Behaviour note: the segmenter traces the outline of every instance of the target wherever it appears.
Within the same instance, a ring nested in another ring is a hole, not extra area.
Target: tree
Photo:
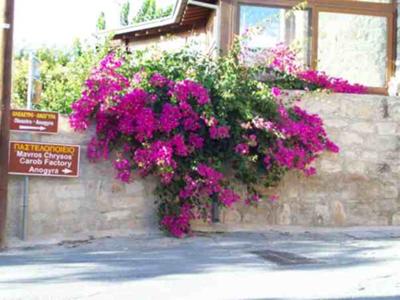
[[[130,5],[130,4],[129,0],[128,2],[127,0],[126,2],[122,4],[120,14],[120,22],[121,26],[128,26],[129,24]]]
[[[110,43],[108,39],[105,43],[99,41],[96,45],[87,44],[76,40],[71,49],[57,49],[44,47],[36,50],[34,54],[40,62],[40,81],[42,84],[43,90],[41,94],[41,101],[35,105],[35,109],[47,111],[54,111],[62,113],[69,113],[71,110],[70,105],[80,97],[82,87],[93,66],[110,51]],[[12,107],[22,108],[26,107],[27,91],[28,82],[27,82],[29,66],[29,51],[21,50],[14,56],[13,71],[13,84]]]
[[[161,17],[166,17],[171,15],[173,11],[173,5],[169,5],[169,6],[163,9],[159,9],[159,13]]]
[[[173,8],[172,4],[166,8],[161,8],[157,7],[157,5],[156,0],[145,0],[142,5],[139,11],[132,21],[132,24],[135,24],[152,20],[164,17],[171,15]]]
[[[97,23],[97,28],[99,31],[107,29],[106,28],[106,24],[105,13],[103,12],[102,11],[98,18]]]

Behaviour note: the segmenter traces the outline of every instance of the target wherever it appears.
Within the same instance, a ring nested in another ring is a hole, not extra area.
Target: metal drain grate
[[[315,264],[319,262],[318,261],[313,259],[287,252],[276,251],[270,250],[261,250],[259,251],[254,251],[250,253],[255,254],[256,254],[264,259],[277,264],[280,265],[286,265],[284,266],[291,265],[311,264]]]

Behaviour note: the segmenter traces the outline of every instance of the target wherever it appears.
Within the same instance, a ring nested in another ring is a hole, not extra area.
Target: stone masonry
[[[157,230],[156,212],[154,203],[156,199],[153,195],[154,183],[150,180],[143,181],[139,179],[130,185],[126,185],[114,179],[113,167],[109,161],[98,163],[91,163],[86,158],[86,147],[91,137],[91,132],[80,134],[74,132],[69,127],[67,118],[63,117],[61,121],[60,131],[59,135],[33,135],[32,140],[36,142],[73,144],[81,145],[80,177],[76,179],[62,178],[30,177],[29,190],[29,206],[28,239],[69,239],[79,238],[91,235],[125,234],[126,232],[143,233]],[[23,180],[23,176],[12,176],[9,187],[8,237],[13,238],[18,237],[21,231]],[[12,134],[12,140],[27,140],[29,136],[22,134]]]
[[[306,98],[302,105],[312,112],[320,114],[324,120],[330,137],[341,147],[340,154],[325,154],[316,164],[318,172],[316,176],[307,178],[296,172],[289,173],[277,188],[264,190],[265,195],[279,194],[279,200],[273,203],[267,200],[260,204],[257,208],[238,205],[233,209],[221,211],[221,225],[211,226],[195,221],[194,229],[214,229],[223,230],[246,229],[259,229],[272,225],[339,226],[400,225],[400,97],[389,97],[373,95],[315,94]],[[39,177],[31,177],[29,189],[29,216],[28,231],[29,239],[72,238],[79,238],[83,235],[99,235],[126,232],[134,233],[153,232],[158,230],[156,216],[155,196],[152,192],[155,186],[154,180],[138,180],[127,186],[113,179],[114,172],[109,162],[93,164],[88,162],[85,155],[86,145],[90,138],[90,133],[80,134],[72,132],[67,121],[63,118],[60,135],[33,135],[33,141],[74,144],[81,144],[81,176],[77,179],[63,179]],[[17,238],[20,231],[23,184],[23,177],[12,176],[9,189],[8,237]],[[13,134],[12,140],[26,140],[28,136],[21,134]]]
[[[340,154],[325,154],[316,163],[317,175],[307,178],[302,174],[294,172],[289,173],[277,188],[263,189],[265,196],[279,194],[279,200],[273,203],[264,201],[256,207],[238,205],[232,210],[223,210],[221,214],[222,224],[213,226],[216,230],[247,229],[253,230],[272,225],[325,226],[377,226],[400,225],[400,98],[371,95],[354,95],[340,94],[320,95],[316,94],[306,98],[302,105],[309,111],[321,115],[325,123],[328,134],[341,148]],[[213,228],[197,221],[195,227],[204,231]]]

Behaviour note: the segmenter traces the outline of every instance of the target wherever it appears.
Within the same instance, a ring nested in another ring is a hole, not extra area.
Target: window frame
[[[311,26],[310,31],[311,35],[310,42],[310,56],[312,69],[317,69],[318,61],[318,51],[319,17],[319,12],[325,12],[354,14],[383,17],[387,18],[387,58],[386,87],[368,87],[368,93],[375,94],[387,94],[389,80],[395,73],[396,46],[397,42],[396,38],[397,20],[397,2],[392,0],[391,3],[368,2],[353,0],[307,0],[307,8],[310,9],[310,22]],[[240,6],[247,5],[282,8],[290,9],[294,6],[305,1],[293,0],[232,0],[231,3],[231,11],[227,14],[234,18],[232,36],[229,42],[233,42],[233,36],[240,34]]]

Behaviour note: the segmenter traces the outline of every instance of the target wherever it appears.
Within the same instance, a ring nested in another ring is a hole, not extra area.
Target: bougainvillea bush
[[[81,98],[72,105],[71,126],[77,130],[85,130],[94,122],[97,131],[88,146],[88,158],[93,161],[112,158],[117,178],[128,183],[134,180],[133,173],[143,177],[154,176],[160,181],[158,186],[160,227],[178,238],[191,233],[190,221],[197,218],[210,219],[210,210],[212,206],[230,207],[241,200],[249,205],[256,204],[266,196],[259,194],[257,188],[261,185],[268,187],[276,185],[288,170],[299,170],[309,177],[317,171],[310,165],[323,151],[338,152],[338,148],[327,136],[320,117],[309,113],[291,101],[285,102],[286,96],[279,86],[272,86],[268,80],[260,82],[258,78],[258,69],[249,67],[241,62],[240,48],[236,47],[228,55],[218,58],[212,58],[185,50],[174,53],[157,53],[150,55],[146,52],[138,52],[133,55],[119,52],[111,53],[95,68],[87,81]],[[245,196],[235,191],[235,181],[248,188]]]

